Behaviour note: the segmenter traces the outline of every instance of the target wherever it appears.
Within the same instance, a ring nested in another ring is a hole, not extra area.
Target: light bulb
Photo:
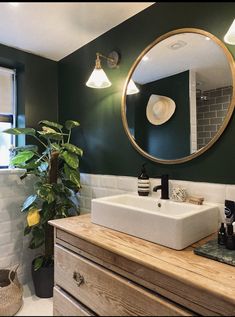
[[[136,85],[132,79],[130,79],[130,80],[127,87],[127,92],[126,94],[128,95],[135,94],[139,92],[139,90]]]
[[[87,86],[91,88],[98,88],[98,89],[110,87],[111,85],[111,83],[102,68],[96,69],[98,68],[95,68],[92,73],[87,82],[86,85]]]
[[[235,18],[234,20],[227,32],[224,37],[224,41],[229,44],[234,45],[235,45]]]

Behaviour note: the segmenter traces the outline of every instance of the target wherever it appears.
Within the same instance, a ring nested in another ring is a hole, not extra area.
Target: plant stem
[[[64,143],[64,138],[62,129],[59,129],[61,134],[62,134],[62,146]]]
[[[43,161],[48,163],[48,159],[43,158],[47,156],[47,154],[45,154],[41,156],[39,154],[35,153],[35,155],[36,155],[40,158],[35,162],[37,163],[41,161],[42,159]]]
[[[58,162],[59,152],[57,151],[53,151],[55,152],[52,152],[50,161],[49,174],[49,183],[51,184],[55,184],[57,183],[58,173]]]
[[[67,143],[70,143],[71,133],[71,129],[70,129],[68,138]]]
[[[51,258],[53,256],[54,250],[54,242],[53,227],[46,223],[45,234],[45,255],[47,258]],[[51,184],[55,184],[57,183],[58,175],[58,162],[59,152],[57,151],[53,152],[52,152],[50,161],[49,172],[49,183]]]
[[[50,139],[46,140],[48,141],[49,151],[48,152],[49,160],[51,160],[51,156],[52,148]]]
[[[32,136],[38,140],[36,141],[39,141],[47,150],[47,145],[43,142],[35,135]]]

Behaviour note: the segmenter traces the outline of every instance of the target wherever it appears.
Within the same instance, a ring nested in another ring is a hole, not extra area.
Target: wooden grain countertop
[[[111,252],[121,256],[152,270],[156,271],[198,290],[219,298],[230,305],[234,306],[234,314],[235,312],[235,267],[202,257],[194,254],[193,249],[197,246],[204,243],[212,237],[203,240],[183,250],[178,251],[153,243],[122,233],[97,225],[91,223],[90,215],[83,215],[74,217],[50,221],[49,223],[55,227],[70,234]]]

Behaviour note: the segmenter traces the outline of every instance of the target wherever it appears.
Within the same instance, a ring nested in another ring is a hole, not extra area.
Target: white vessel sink
[[[195,205],[187,203],[175,202],[168,200],[163,200],[152,197],[142,197],[132,194],[119,195],[101,198],[93,199],[92,204],[91,218],[93,223],[128,234],[159,244],[178,250],[182,249],[217,231],[219,222],[219,207],[215,204],[204,203],[203,205]]]

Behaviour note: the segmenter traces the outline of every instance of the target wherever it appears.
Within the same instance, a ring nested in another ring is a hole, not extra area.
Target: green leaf
[[[56,132],[57,133],[51,133],[44,131],[38,131],[39,134],[43,137],[47,139],[57,140],[61,140],[64,138],[62,137],[69,134],[60,133]]]
[[[55,201],[56,197],[54,191],[53,193],[53,188],[51,184],[44,184],[37,190],[37,194],[42,200],[46,200],[48,203],[49,204]]]
[[[41,219],[40,220],[41,224],[45,224],[46,223],[50,220],[54,218],[55,210],[56,208],[54,203],[52,204],[48,204],[47,200],[46,202],[45,200],[42,205],[41,211],[40,214]]]
[[[65,122],[65,126],[67,130],[71,130],[72,128],[80,126],[80,123],[77,121],[68,120]]]
[[[69,180],[63,180],[63,184],[68,188],[72,190],[72,191],[76,193],[80,190],[79,189],[74,183]]]
[[[67,194],[67,190],[64,185],[63,183],[56,183],[58,184],[53,184],[53,189],[56,195],[61,196],[63,196]]]
[[[70,167],[66,165],[64,165],[64,170],[66,178],[74,184],[79,188],[81,187],[80,182],[80,173],[76,170],[68,168]]]
[[[42,129],[44,131],[47,133],[59,133],[57,131],[49,127],[43,126]]]
[[[29,248],[31,249],[35,249],[38,248],[44,244],[45,240],[45,233],[43,229],[39,227],[35,226],[32,230],[32,236],[33,236],[30,242]]]
[[[46,224],[49,220],[53,219],[54,215],[54,214],[53,210],[48,209],[48,210],[43,209],[43,213],[41,214],[41,218],[40,220],[41,224]]]
[[[27,135],[35,135],[36,132],[35,129],[31,128],[12,128],[5,130],[2,132],[14,135],[26,134]]]
[[[44,260],[43,257],[39,257],[35,259],[33,265],[34,271],[36,271],[42,267],[43,265]]]
[[[64,151],[64,153],[63,151],[61,155],[60,153],[60,157],[72,168],[75,169],[77,169],[79,165],[79,161],[77,155],[69,152],[68,151]]]
[[[12,158],[10,164],[13,165],[19,165],[23,163],[24,163],[32,158],[35,154],[34,152],[30,151],[22,151],[24,152],[19,152],[16,156]]]
[[[42,180],[38,180],[40,181],[35,181],[34,186],[34,190],[37,191],[43,184]]]
[[[20,168],[23,168],[28,170],[32,170],[37,168],[40,164],[41,163],[36,161],[36,160],[32,160],[34,161],[31,161],[27,163],[25,163],[21,165],[22,164],[16,165]]]
[[[35,201],[37,199],[37,195],[32,195],[30,196],[24,201],[21,211],[22,212],[26,211]]]
[[[15,152],[24,151],[26,150],[36,152],[38,151],[38,147],[35,145],[24,145],[26,146],[16,147],[12,150]]]
[[[24,230],[24,236],[28,235],[31,231],[32,227],[26,226]]]
[[[53,150],[60,151],[61,149],[60,145],[56,143],[52,143],[51,146]]]
[[[68,150],[68,151],[76,154],[80,156],[84,155],[83,154],[83,150],[74,145],[73,145],[69,143],[65,143],[64,145],[63,143],[63,147]]]
[[[40,121],[38,124],[42,124],[47,126],[56,128],[61,130],[63,127],[63,126],[57,123],[45,120]]]

